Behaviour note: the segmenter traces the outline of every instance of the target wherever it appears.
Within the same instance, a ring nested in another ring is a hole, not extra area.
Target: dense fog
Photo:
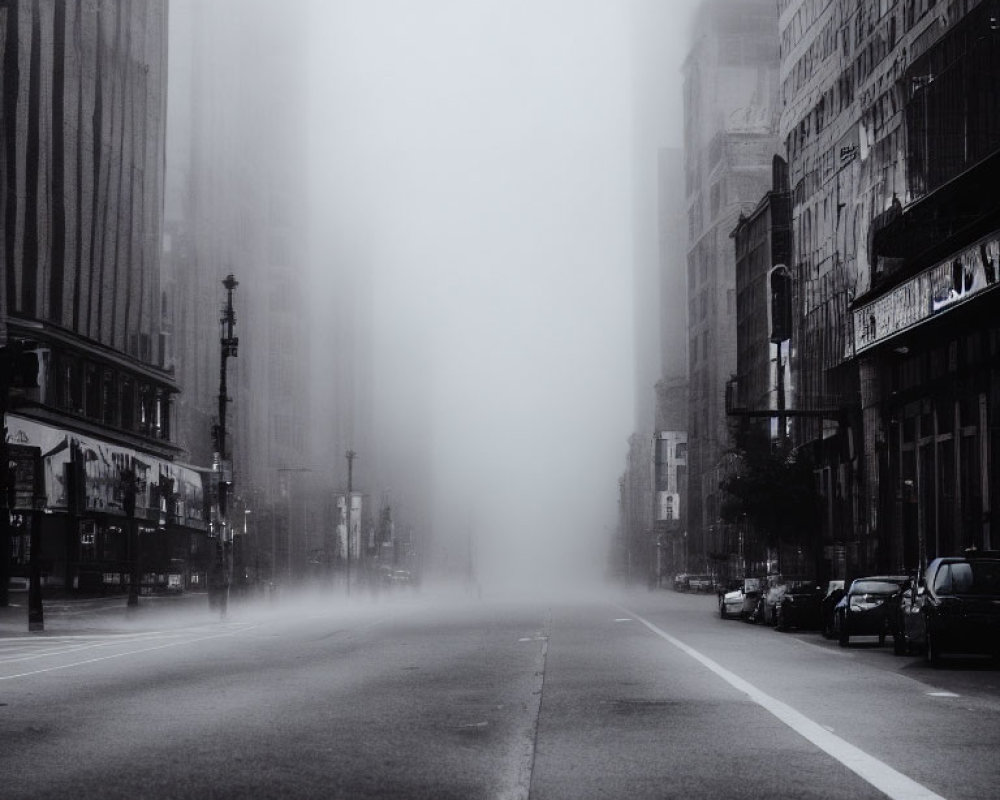
[[[617,509],[617,481],[633,419],[633,139],[635,43],[647,34],[634,5],[603,0],[376,2],[316,2],[311,9],[310,167],[316,282],[321,288],[330,272],[368,270],[373,327],[374,423],[382,467],[394,484],[407,479],[390,463],[429,464],[437,556],[460,571],[465,540],[483,581],[601,573]],[[680,54],[685,27],[678,18],[675,49]],[[680,118],[679,96],[673,100],[672,119]],[[673,74],[680,85],[679,55]]]
[[[242,268],[246,352],[234,365],[237,383],[254,385],[248,359],[277,345],[253,339],[252,323],[273,294],[300,292],[310,305],[309,325],[292,332],[290,383],[310,389],[276,400],[311,418],[306,453],[271,457],[296,469],[308,464],[312,485],[346,488],[345,449],[357,450],[353,488],[394,507],[397,523],[414,530],[425,570],[488,584],[601,576],[618,514],[618,480],[638,414],[650,404],[660,356],[654,285],[635,281],[635,259],[656,251],[656,149],[681,142],[681,61],[692,3],[590,0],[503,1],[499,0],[320,0],[281,4],[178,1],[172,4],[168,163],[193,163],[187,183],[197,185],[199,156],[206,165],[199,196],[211,198],[216,174],[249,192],[234,202],[246,204],[260,183],[287,200],[280,249],[293,283],[273,279],[274,259],[252,266],[258,250],[275,247],[249,231],[205,257]],[[234,198],[225,195],[192,213],[168,176],[167,217],[192,215],[210,238]],[[234,449],[255,433],[254,409],[238,409]],[[211,299],[213,272],[203,294]]]

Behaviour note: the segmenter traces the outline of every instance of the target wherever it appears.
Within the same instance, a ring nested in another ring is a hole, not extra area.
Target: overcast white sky
[[[443,527],[474,519],[482,571],[522,574],[603,567],[608,531],[616,524],[617,484],[633,423],[632,231],[633,3],[613,0],[326,0],[314,3],[312,169],[323,202],[313,220],[330,217],[329,232],[349,239],[341,252],[372,273],[375,309],[376,414],[379,431],[392,436],[417,423],[409,397],[424,393],[430,405],[436,512]],[[680,66],[685,25],[663,31],[663,47],[673,54],[677,89],[663,96],[666,144],[680,144]]]

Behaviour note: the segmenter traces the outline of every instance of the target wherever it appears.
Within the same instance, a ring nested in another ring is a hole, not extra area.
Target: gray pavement
[[[123,594],[88,597],[81,597],[60,593],[43,598],[44,631],[28,632],[28,596],[26,591],[11,591],[9,597],[9,605],[0,609],[0,639],[23,636],[39,637],[81,634],[89,632],[133,631],[145,629],[154,624],[186,624],[202,616],[206,621],[213,616],[208,607],[207,594],[201,593],[145,596],[140,598],[139,609],[127,609],[127,596]]]
[[[225,621],[190,600],[147,604],[136,615],[108,606],[67,603],[44,636],[0,636],[0,772],[3,798],[88,797],[559,798],[869,798],[884,797],[965,800],[992,797],[999,779],[1000,703],[995,666],[958,662],[941,671],[865,643],[846,651],[812,633],[785,634],[716,617],[714,598],[661,591],[601,597],[518,599],[424,592],[384,596],[375,602],[319,593],[272,604],[233,604]]]

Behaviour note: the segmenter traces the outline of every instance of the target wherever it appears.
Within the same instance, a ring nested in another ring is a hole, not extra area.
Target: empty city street
[[[942,797],[952,800],[990,796],[1000,772],[992,753],[1000,742],[1000,671],[988,661],[958,659],[934,670],[917,657],[896,658],[874,639],[843,649],[811,632],[786,633],[718,618],[714,596],[658,591],[617,596],[507,600],[461,593],[399,593],[348,605],[341,596],[318,595],[273,606],[235,606],[225,622],[192,605],[176,613],[110,613],[53,620],[46,635],[0,637],[0,765],[5,797],[316,797],[481,798]]]

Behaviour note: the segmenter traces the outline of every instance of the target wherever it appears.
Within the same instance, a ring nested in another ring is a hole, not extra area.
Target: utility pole
[[[347,450],[346,455],[348,463],[348,482],[346,504],[346,584],[347,596],[350,597],[351,585],[351,555],[352,521],[353,461],[356,457],[356,453],[352,450]]]
[[[227,382],[227,362],[229,357],[236,357],[238,353],[238,338],[234,336],[236,318],[233,306],[233,293],[238,284],[231,272],[222,283],[227,291],[226,304],[223,308],[220,320],[220,342],[221,348],[220,371],[220,391],[218,399],[218,424],[216,428],[216,442],[219,459],[218,513],[219,535],[217,554],[222,580],[222,590],[220,597],[222,616],[226,614],[232,567],[232,555],[231,534],[227,522],[227,494],[229,486],[227,479],[227,441],[226,416],[228,403],[232,400],[228,397]]]

